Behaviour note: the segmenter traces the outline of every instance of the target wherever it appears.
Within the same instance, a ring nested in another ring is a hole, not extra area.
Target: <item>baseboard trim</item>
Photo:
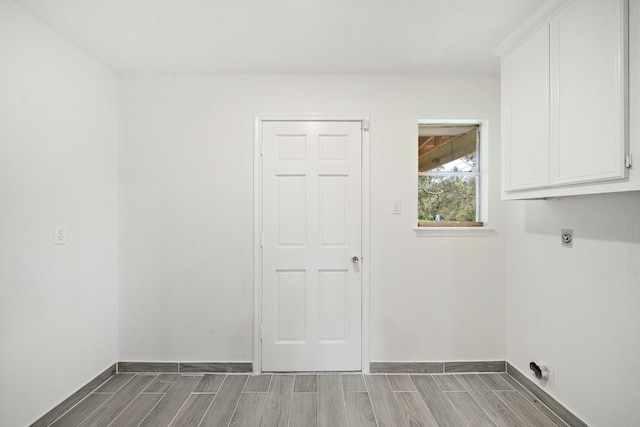
[[[565,407],[551,396],[515,367],[509,363],[507,363],[507,374],[520,384],[523,388],[545,405],[567,424],[572,427],[588,427],[588,425],[581,420]]]
[[[179,363],[155,362],[118,362],[118,373],[179,373]]]
[[[179,368],[181,373],[208,373],[212,372],[223,373],[251,373],[253,370],[253,364],[249,362],[205,363],[185,363],[181,362]]]
[[[499,373],[506,372],[506,361],[445,361],[443,362],[370,362],[370,373],[381,373],[394,374],[407,373],[416,374],[420,373],[427,374],[450,373],[466,373],[489,372]]]
[[[119,373],[251,373],[253,368],[252,362],[118,362],[117,369]]]
[[[459,362],[445,362],[444,373],[499,373],[506,372],[506,361],[472,361],[464,362],[466,361]]]
[[[43,427],[51,425],[54,422],[70,409],[96,389],[110,378],[116,373],[117,365],[115,364],[101,373],[69,397],[64,400],[32,424],[31,427]]]
[[[444,372],[444,362],[370,362],[370,373],[386,373],[391,374],[395,373],[399,374],[416,373],[422,373],[427,374],[440,373]]]

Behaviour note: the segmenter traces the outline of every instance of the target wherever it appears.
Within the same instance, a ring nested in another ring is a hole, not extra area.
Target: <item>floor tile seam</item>
[[[207,376],[207,375],[211,375],[213,374],[206,374],[201,377],[199,382],[194,386],[194,388],[191,393],[202,393],[209,394],[213,393],[214,394],[218,392],[222,383],[226,377],[227,376],[224,376],[223,381],[219,384],[217,386],[215,390],[211,391],[204,391],[198,390],[200,384],[204,381]],[[185,377],[187,377],[186,374]]]
[[[431,410],[427,404],[426,401],[422,395],[419,391],[416,385],[413,381],[411,377],[411,375],[407,374],[409,378],[409,379],[416,389],[415,390],[407,391],[402,391],[394,392],[394,397],[398,403],[398,397],[395,393],[417,393],[417,394],[420,399],[420,401],[426,410],[426,411],[433,420],[437,420],[436,419]],[[404,415],[403,418],[404,420]]]
[[[521,389],[523,389],[527,394],[522,393],[521,391],[514,387],[515,391],[516,391],[526,399],[529,400],[527,397],[528,396],[535,401],[540,404],[549,411],[557,417],[563,424],[563,425],[559,427],[569,427],[569,424],[563,419],[552,409],[543,401],[537,397],[524,385],[514,377],[507,372],[503,373],[520,385]],[[557,425],[555,421],[552,420],[553,423]]]
[[[340,388],[339,388],[342,395],[342,404],[344,411],[344,418],[345,424],[349,427],[349,418],[347,414],[347,409],[345,392],[344,387],[343,377],[344,376],[340,375]],[[351,426],[354,427],[358,427],[356,426]]]
[[[491,394],[495,396],[507,406],[516,417],[522,421],[523,425],[528,426],[528,423],[519,416],[516,411],[515,411],[502,399],[496,394],[494,390],[490,390]],[[472,398],[473,398],[494,423],[497,427],[500,424],[488,413],[487,409],[482,406],[479,401],[475,397],[471,390],[467,390]],[[480,381],[482,381],[486,386],[486,383],[480,379]],[[464,388],[464,384],[461,382],[463,386]]]
[[[390,380],[389,379],[388,375],[384,375],[386,381],[389,386],[389,387],[393,392],[393,387]]]
[[[367,394],[371,403],[372,411],[374,418],[374,419],[376,426],[379,426],[378,416],[377,416],[371,396],[370,389],[365,377],[363,375],[363,380]],[[394,394],[394,399],[396,398]]]
[[[458,415],[459,417],[465,425],[469,427],[473,427],[467,422],[466,417],[464,417],[462,413],[456,406],[446,393],[445,392],[445,397],[447,400],[451,405]],[[476,402],[485,413],[487,412],[481,407],[477,401]],[[497,425],[494,421],[494,426],[498,426]],[[493,421],[490,417],[488,418],[492,420]]]
[[[68,409],[61,414],[48,424],[47,427],[49,427],[56,423],[59,419],[63,417],[78,406],[82,402],[86,400],[87,398],[93,394],[98,394],[96,391],[97,390],[108,382],[115,377],[115,373],[103,381],[99,384],[92,390],[86,394],[83,398],[79,400],[75,403]],[[96,411],[103,405],[111,399],[107,399],[100,405],[91,414],[86,417],[88,417]],[[108,394],[112,395],[116,392],[103,392],[99,394]]]
[[[517,412],[516,410],[509,405],[507,401],[506,401],[499,395],[493,391],[491,392],[501,401],[522,421],[524,425],[529,425]],[[534,406],[535,410],[539,410]],[[541,411],[542,415],[544,415]]]
[[[164,395],[158,400],[158,401],[154,407],[147,415],[138,425],[142,425],[146,419],[150,416],[154,409],[163,401],[168,398],[167,397],[169,393],[178,382],[179,378],[173,383],[172,383],[165,393],[159,393]],[[174,416],[169,424],[171,423],[179,411],[179,409]],[[186,400],[185,398],[185,402],[188,400],[188,396]],[[197,384],[193,386],[195,387]],[[191,393],[190,391],[189,396]],[[180,410],[182,407],[181,405]],[[183,404],[184,406],[184,401]]]
[[[267,386],[267,393],[270,390],[272,382],[273,382],[273,375],[269,375],[269,382]],[[245,387],[246,389],[246,383],[244,388],[243,386],[243,391]],[[248,384],[248,379],[247,382]],[[295,379],[294,380],[295,382]]]
[[[91,392],[84,397],[62,414],[50,423],[49,423],[47,427],[50,427],[63,417],[69,413],[74,409],[82,402],[88,398],[91,394],[95,394],[95,392]],[[102,404],[97,407],[89,414],[82,420],[81,420],[79,424],[83,422],[110,400],[114,397],[113,396],[110,398],[105,400]],[[113,394],[111,393],[102,393],[105,394]],[[100,387],[99,385],[96,389]]]
[[[170,386],[163,394],[167,395],[171,392],[178,382],[180,378],[179,378],[174,382],[170,385]],[[194,387],[195,389],[195,386]]]
[[[491,386],[483,377],[482,375],[478,375],[479,378],[493,391],[509,391],[514,390],[516,389],[512,386],[509,386],[512,388],[508,389],[496,389]]]
[[[517,393],[517,390],[513,389],[515,390],[491,390],[491,394],[492,394],[498,398],[502,403],[504,403],[507,408],[517,417],[521,420],[524,425],[529,425],[518,413],[518,412],[513,409],[507,402],[496,393],[496,391],[516,391]],[[473,397],[473,394],[469,393],[469,394]],[[536,410],[540,411],[539,410],[537,407]],[[531,405],[534,407],[535,408],[535,405]],[[482,380],[483,379],[479,380],[482,381]],[[540,412],[542,412],[541,410]],[[484,384],[484,381],[483,382]],[[481,406],[482,408],[482,405]],[[485,411],[486,413],[486,410]],[[544,413],[543,414],[544,416]],[[494,421],[495,423],[495,420]],[[496,424],[497,426],[497,423]]]
[[[119,411],[107,425],[106,427],[107,427],[111,426],[114,421],[131,406],[136,399],[142,394],[142,391],[136,394],[135,397],[131,398],[128,402],[122,409],[123,410]],[[116,396],[116,394],[115,393],[113,398],[108,400],[115,400]],[[152,380],[147,386],[151,384]],[[143,391],[146,387],[146,386],[142,389]],[[157,375],[154,377],[157,378]]]
[[[268,393],[271,385],[271,381],[273,377],[274,376],[270,374],[266,375],[264,374],[260,374],[258,375],[249,375],[249,378],[242,389],[242,390],[241,394],[248,393]],[[269,377],[269,383],[268,383],[265,391],[257,390],[247,390],[247,386],[252,377]]]
[[[390,380],[389,381],[389,376],[385,374],[384,376],[386,381],[389,386],[390,391],[391,390],[393,398],[397,406],[398,405],[399,405],[398,397],[396,396],[394,392],[393,387]],[[397,373],[397,375],[408,375],[405,373]],[[406,422],[404,423],[407,424],[405,418],[404,420],[404,416],[401,414],[402,419]],[[372,406],[373,408],[373,403]],[[377,419],[376,422],[377,424]]]
[[[137,425],[136,427],[140,427],[156,408],[165,397],[167,393],[163,393],[165,396],[161,397],[153,406],[145,416]]]
[[[198,427],[201,425],[206,416],[214,402],[219,398],[220,393],[218,392],[219,393],[215,393],[214,397],[209,404],[203,414],[200,420],[196,425]],[[230,375],[226,374],[225,377],[222,382],[219,386],[218,391],[222,389],[222,387],[228,379]],[[246,382],[244,386],[243,384],[243,391],[246,384]]]
[[[297,374],[295,377],[294,384],[294,388],[293,392],[296,393],[302,393],[317,392],[318,382],[318,374],[314,373],[315,374],[311,374],[301,373],[302,374]],[[295,385],[296,385],[298,377],[303,377],[301,376],[311,377],[315,377],[315,391],[301,390],[296,391]]]
[[[81,425],[97,412],[99,410],[109,403],[115,399],[116,395],[114,392],[111,397],[107,399],[93,411],[89,414],[81,421],[76,425],[80,426]]]
[[[241,395],[245,393],[250,393],[252,392],[246,391],[246,388],[249,381],[248,379],[243,386],[242,390],[241,391]],[[268,384],[266,393],[267,391],[268,393],[269,389],[271,382],[271,378],[269,381],[269,386]],[[224,382],[223,380],[223,383],[220,384],[218,388],[219,391],[221,387]],[[226,376],[225,379],[226,381]]]
[[[264,411],[264,407],[266,403],[267,399],[266,392],[259,392],[266,395],[261,398],[260,400],[260,404],[258,408],[258,410],[260,414],[260,419],[257,420],[258,424],[261,422]],[[231,426],[231,424],[234,418],[236,413],[239,406],[240,401],[242,397],[243,392],[238,400],[238,402],[229,422],[229,426]],[[290,419],[287,422],[287,426],[289,425]],[[246,392],[249,393],[254,393],[252,392]]]
[[[204,412],[199,422],[196,424],[194,424],[198,427],[202,424],[202,422],[211,408],[211,407],[216,399],[217,398],[218,398],[219,393],[216,393]],[[221,388],[224,383],[227,379],[227,377],[226,376],[220,387]]]
[[[469,427],[474,427],[469,425],[462,413],[457,407],[440,385],[435,379],[431,378],[433,382],[443,395],[446,400],[451,406],[462,422]],[[422,393],[419,393],[420,396],[427,409],[430,409]],[[468,393],[473,399],[473,397],[464,386],[461,382],[462,387],[466,389],[462,392]],[[483,410],[484,412],[484,408],[476,402]],[[443,373],[444,375],[448,375],[448,373]],[[454,375],[455,378],[455,374]]]
[[[340,389],[341,389],[343,393],[343,397],[344,396],[344,392],[345,390],[343,377],[344,376],[340,375]],[[345,412],[346,410],[346,405],[345,407]]]
[[[543,411],[527,399],[527,396],[515,388],[512,390],[494,390],[494,392],[499,391],[513,391],[517,393],[525,399],[533,408],[540,413],[546,418],[551,421],[552,424],[557,425],[557,423],[552,419]],[[560,427],[563,427],[569,425],[543,402],[532,394],[530,394],[533,398],[533,399],[544,407],[557,417],[564,425]],[[497,393],[496,394],[499,398],[504,401]],[[524,389],[529,393],[529,390]]]
[[[435,382],[437,386],[442,392],[446,392],[446,390],[444,390],[443,386],[441,386],[439,382],[435,380],[436,379],[432,377],[433,381]],[[455,379],[455,374],[454,377]],[[456,379],[457,381],[457,378]]]
[[[344,377],[347,375],[360,375],[360,378],[364,384],[364,374],[340,374],[340,384],[342,387],[342,391],[343,393],[349,391],[362,391],[360,390],[347,390],[347,389],[344,384]]]
[[[166,393],[166,391],[162,392],[163,391],[154,392],[153,391],[149,392],[145,391],[154,384],[153,383],[159,379],[161,375],[167,375],[164,373],[156,373],[156,380],[155,380],[148,385],[142,392],[143,393]],[[180,374],[169,374],[172,375],[177,375],[176,379],[170,383],[169,388],[175,384],[180,377]],[[139,375],[146,375],[146,373],[142,373]]]
[[[167,394],[169,390],[173,387],[173,383],[170,388],[164,393],[162,393],[163,395],[153,407],[146,416],[142,419],[138,425],[138,427],[144,424],[144,423],[154,411],[158,405],[160,405],[163,400],[167,398]]]
[[[103,392],[106,393],[111,393],[115,394],[118,392],[130,382],[139,374],[135,374],[130,375],[126,375],[131,377],[119,387],[119,388],[112,392]],[[99,387],[93,392],[98,392]],[[103,387],[101,386],[105,384],[108,382],[104,382],[100,387]],[[115,378],[115,374],[114,376],[109,379],[114,378]]]
[[[294,395],[293,388],[290,394],[289,403],[289,408],[287,416],[287,427],[292,427],[294,426],[290,426],[291,422],[291,414],[293,407],[293,393]],[[293,387],[295,387],[295,376],[294,379],[294,383]]]
[[[315,399],[316,405],[316,427],[320,427],[320,395],[318,383],[317,381],[316,385],[316,389],[317,391]]]
[[[111,420],[106,426],[106,427],[110,427],[117,418],[126,411],[129,406],[131,406],[141,393],[138,393],[135,397],[130,400],[117,414],[115,414]]]
[[[180,407],[175,413],[168,425],[170,427],[182,409],[187,403],[192,393],[190,392],[188,396],[184,399],[184,401]],[[195,387],[197,385],[194,385],[194,389]]]
[[[238,397],[233,410],[229,419],[225,427],[230,427],[232,421],[234,416],[237,411],[242,395],[246,386],[248,382],[248,378],[247,378]],[[217,394],[212,400],[212,404],[217,397]],[[221,383],[220,388],[223,387]],[[228,377],[225,377],[225,382],[227,378]],[[262,413],[261,415],[260,419],[261,417],[262,419]],[[202,420],[199,422],[202,423]],[[204,415],[203,418],[204,420]],[[200,425],[199,423],[198,426]]]
[[[489,414],[487,410],[468,388],[463,384],[465,383],[456,378],[459,382],[465,390],[461,391],[468,394],[471,398],[485,414],[494,424],[495,426],[499,426],[499,423]],[[456,405],[453,402],[445,392],[445,395],[457,411]],[[465,423],[467,423],[459,410],[458,412]]]
[[[194,384],[193,387],[187,396],[187,398],[182,403],[171,420],[168,425],[168,426],[172,426],[171,425],[178,415],[182,409],[187,403],[193,392],[198,385],[199,384]],[[213,399],[210,400],[213,402]]]

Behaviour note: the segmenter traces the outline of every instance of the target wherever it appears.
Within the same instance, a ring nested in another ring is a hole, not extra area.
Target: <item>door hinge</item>
[[[629,169],[630,168],[632,168],[632,156],[629,154],[625,156],[625,167]]]
[[[369,131],[369,129],[370,123],[369,125],[369,120],[363,119],[361,123],[362,123],[361,127],[362,131]]]

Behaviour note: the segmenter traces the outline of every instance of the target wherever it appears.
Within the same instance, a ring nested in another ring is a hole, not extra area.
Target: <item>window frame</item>
[[[478,170],[474,172],[432,172],[427,174],[434,176],[442,176],[454,174],[468,176],[476,174],[476,217],[479,224],[475,223],[467,225],[463,223],[458,224],[452,223],[440,225],[418,226],[417,210],[414,229],[417,236],[483,236],[495,234],[495,230],[489,226],[488,217],[489,208],[488,203],[488,157],[489,123],[487,119],[419,119],[416,128],[417,133],[419,125],[437,125],[478,126],[476,148],[478,160]],[[415,193],[417,198],[417,192],[418,179],[415,179]],[[415,178],[428,173],[418,171]],[[416,171],[418,162],[418,154],[416,149],[415,153],[416,159]]]

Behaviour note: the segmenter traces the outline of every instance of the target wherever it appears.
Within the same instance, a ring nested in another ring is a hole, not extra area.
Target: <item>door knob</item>
[[[351,259],[352,263],[356,264],[360,261],[359,260],[358,256],[353,256]]]

